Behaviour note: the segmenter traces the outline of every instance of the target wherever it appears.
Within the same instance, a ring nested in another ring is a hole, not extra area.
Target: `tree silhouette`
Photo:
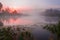
[[[16,14],[17,14],[17,11],[15,10],[11,13]]]
[[[3,6],[1,2],[0,3],[0,11]]]

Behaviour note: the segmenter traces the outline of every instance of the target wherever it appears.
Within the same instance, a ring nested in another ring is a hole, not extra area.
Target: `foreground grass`
[[[52,34],[56,34],[57,36],[57,40],[60,40],[60,21],[56,24],[52,24],[44,26],[44,30],[45,29],[49,30]]]
[[[20,27],[15,28],[9,27],[3,27],[1,28],[0,29],[0,40],[33,40],[33,36],[32,36],[31,32],[23,28],[24,29],[18,28]]]

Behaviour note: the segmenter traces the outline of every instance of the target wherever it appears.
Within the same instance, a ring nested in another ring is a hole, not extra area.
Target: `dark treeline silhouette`
[[[8,7],[4,9],[2,9],[3,7],[3,5],[0,1],[0,16],[6,16],[7,15],[8,16],[13,15],[17,15],[21,16],[22,14],[23,13],[18,13],[17,10],[13,10],[15,11],[10,10],[10,8]],[[13,12],[9,12],[11,11],[12,11]]]
[[[3,6],[1,2],[0,3],[0,12],[1,10],[1,9]]]
[[[46,9],[46,10],[43,15],[47,16],[56,17],[60,17],[60,10],[56,9]]]
[[[4,9],[3,6],[3,5],[0,1],[0,17],[9,16],[28,16],[28,14],[23,14],[22,12],[18,12],[18,10],[16,9],[12,9],[8,7]]]

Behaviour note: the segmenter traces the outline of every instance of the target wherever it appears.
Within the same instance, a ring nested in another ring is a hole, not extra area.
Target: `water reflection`
[[[49,17],[49,16],[45,18],[45,20],[46,22],[54,24],[58,22],[60,19],[59,17]]]
[[[5,25],[24,25],[33,24],[37,23],[35,24],[40,23],[40,24],[51,23],[56,23],[59,19],[59,17],[51,17],[39,16],[35,14],[34,15],[26,16],[21,16],[23,17],[17,16],[12,16],[0,17],[0,22],[1,20],[4,24]]]
[[[19,17],[2,17],[4,18],[0,18],[0,22],[1,20],[4,24],[5,25],[24,25],[34,23],[30,20],[23,19]]]

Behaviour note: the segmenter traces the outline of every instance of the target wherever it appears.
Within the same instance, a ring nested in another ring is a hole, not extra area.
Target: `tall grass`
[[[60,40],[60,21],[56,24],[51,24],[44,26],[44,29],[46,29],[50,31],[52,33],[57,35],[57,40]]]
[[[1,28],[0,29],[0,40],[34,40],[33,37],[32,33],[24,28],[22,29],[19,27],[15,28],[9,27],[3,27]]]

